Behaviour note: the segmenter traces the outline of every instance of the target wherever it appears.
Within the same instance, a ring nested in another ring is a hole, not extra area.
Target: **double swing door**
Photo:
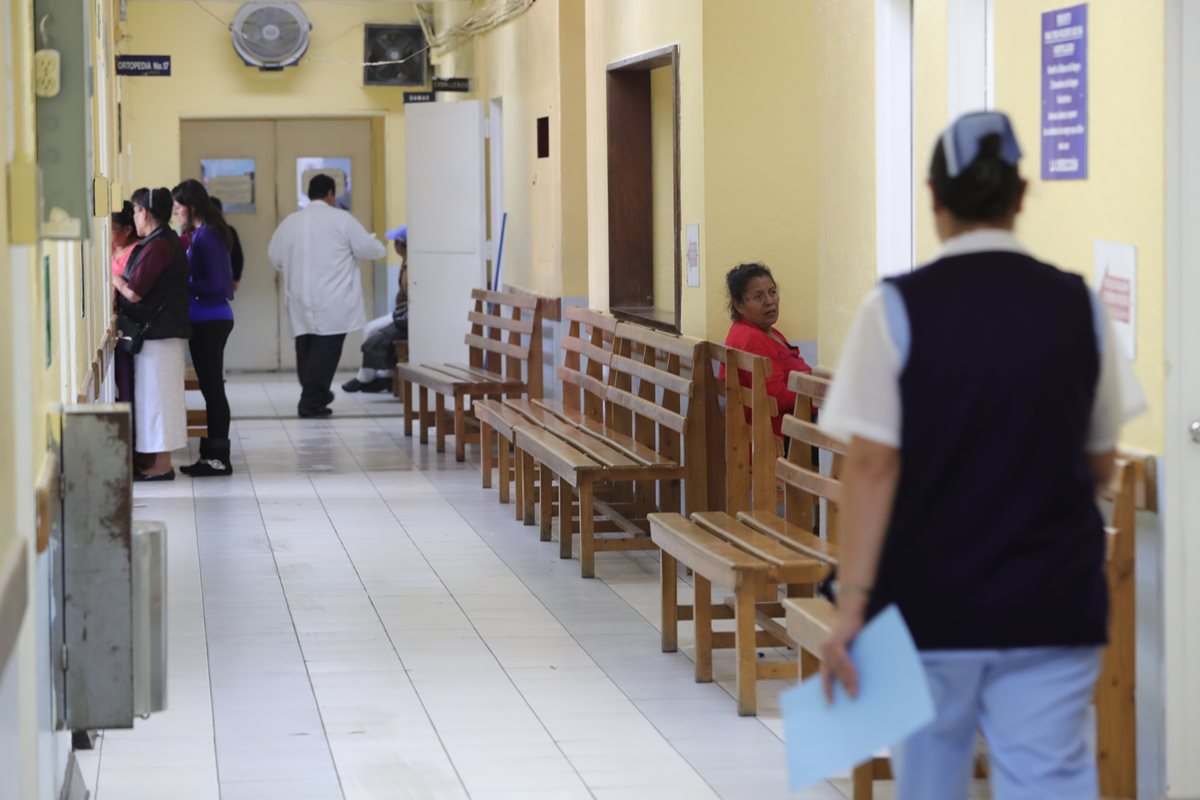
[[[238,231],[245,257],[244,271],[233,302],[235,326],[225,353],[226,368],[237,371],[275,371],[295,368],[294,341],[286,307],[284,279],[268,261],[267,250],[272,234],[280,222],[306,202],[307,181],[314,172],[327,172],[338,186],[338,204],[348,209],[369,231],[374,229],[373,207],[372,123],[367,119],[256,119],[248,120],[184,120],[181,124],[181,177],[201,179],[224,204],[227,221]],[[361,331],[348,334],[340,367],[357,368],[360,358]],[[372,317],[375,271],[369,263],[361,264],[365,308]]]

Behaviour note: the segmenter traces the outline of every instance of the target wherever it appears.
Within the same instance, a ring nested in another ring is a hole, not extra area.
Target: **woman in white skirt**
[[[171,451],[187,446],[186,411],[184,392],[184,350],[191,331],[188,303],[188,266],[185,252],[177,235],[168,225],[173,205],[172,195],[167,188],[141,189],[132,195],[135,225],[142,238],[130,256],[125,276],[114,277],[120,315],[118,324],[123,336],[130,338],[136,351],[134,405],[136,448],[138,453],[147,457],[145,467],[135,471],[135,481],[172,481],[175,475],[171,462]]]

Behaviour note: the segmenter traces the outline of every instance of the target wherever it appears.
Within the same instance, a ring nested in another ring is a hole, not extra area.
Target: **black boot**
[[[194,478],[205,477],[228,476],[232,475],[232,469],[230,461],[230,441],[226,439],[218,439],[202,438],[200,442],[200,458],[195,464],[183,467],[179,470],[184,474]]]

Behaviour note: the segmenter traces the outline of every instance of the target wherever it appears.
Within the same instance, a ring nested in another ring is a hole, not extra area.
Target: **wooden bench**
[[[1139,489],[1154,481],[1146,476],[1153,468],[1153,461],[1124,457],[1118,459],[1113,479],[1102,495],[1113,504],[1109,527],[1106,570],[1110,593],[1110,622],[1109,641],[1095,693],[1098,765],[1101,797],[1133,800],[1137,795],[1135,673],[1136,634],[1135,559],[1136,510],[1146,502],[1139,503]],[[802,651],[816,658],[836,619],[836,610],[828,601],[818,598],[797,598],[784,600],[788,636]],[[877,758],[856,768],[854,772],[854,800],[871,800],[873,780],[891,778],[891,771],[886,759]],[[977,764],[976,775],[987,773]]]
[[[736,652],[738,710],[743,716],[756,714],[756,680],[797,677],[796,663],[759,663],[756,647],[788,645],[786,632],[777,619],[784,615],[778,601],[781,585],[789,595],[809,594],[837,560],[836,546],[814,534],[818,500],[838,501],[841,483],[812,469],[812,446],[824,447],[841,456],[845,448],[809,423],[790,414],[784,418],[784,435],[791,440],[787,457],[776,457],[775,446],[754,448],[734,462],[735,451],[727,456],[727,474],[732,487],[728,510],[693,513],[689,518],[676,514],[655,514],[650,517],[652,540],[661,548],[662,650],[670,653],[678,648],[678,621],[692,619],[695,627],[695,673],[697,682],[712,681],[712,649],[734,648]],[[830,384],[824,379],[792,373],[788,386],[798,394],[797,404],[807,415],[811,402],[822,399]],[[745,416],[736,412],[740,382],[730,374],[742,366],[731,361],[726,373],[727,402],[734,398],[726,415],[727,429]],[[693,570],[695,599],[691,606],[678,603],[677,577],[678,563]],[[734,592],[733,604],[712,604],[712,585]],[[713,619],[735,619],[733,635],[712,631]],[[778,516],[774,481],[784,484],[785,516]],[[770,414],[752,409],[752,417],[770,429]],[[737,486],[745,472],[752,476],[749,495]],[[765,376],[754,380],[764,384],[757,401],[765,405]],[[837,519],[830,513],[827,525],[833,535]],[[805,664],[807,672],[815,668],[815,661]],[[737,498],[749,496],[750,501],[742,505]]]
[[[562,418],[541,409],[536,418],[513,424],[514,444],[527,461],[521,473],[528,488],[535,463],[543,480],[539,501],[544,515],[552,510],[548,488],[550,480],[558,481],[560,557],[571,558],[575,525],[574,515],[566,512],[577,497],[582,576],[595,576],[595,551],[653,550],[647,515],[653,511],[685,508],[689,511],[706,508],[710,494],[706,461],[706,429],[719,415],[707,358],[707,342],[669,335],[630,323],[617,323],[604,398],[609,407],[602,422],[585,416]],[[624,535],[614,537],[596,537],[597,514]],[[534,413],[527,405],[522,411]]]
[[[401,381],[398,374],[398,365],[408,363],[408,341],[397,341],[393,343],[397,364],[392,369],[392,388],[393,396],[398,399],[402,399],[402,393],[400,385]]]
[[[555,370],[561,382],[561,399],[529,398],[489,399],[476,402],[474,406],[481,430],[481,468],[483,488],[491,488],[493,465],[498,473],[500,502],[507,503],[510,499],[510,485],[515,482],[517,498],[517,518],[532,523],[533,502],[537,492],[530,491],[529,503],[525,500],[526,489],[523,470],[527,458],[518,451],[512,452],[514,441],[513,426],[524,421],[541,425],[543,420],[578,427],[603,424],[605,417],[606,374],[610,363],[617,321],[606,313],[586,308],[569,306],[564,310],[569,329],[561,344],[565,362]],[[549,539],[551,518],[542,516],[542,538]]]
[[[465,444],[478,441],[478,430],[468,433],[468,425],[475,429],[475,419],[468,419],[468,402],[478,398],[526,395],[540,398],[542,391],[542,321],[541,298],[476,289],[471,292],[475,307],[467,314],[471,329],[464,339],[469,351],[469,364],[397,364],[395,375],[404,402],[404,432],[411,437],[413,421],[418,421],[420,443],[428,443],[428,429],[431,422],[435,430],[437,452],[444,452],[446,434],[453,431],[456,461],[465,461]],[[435,395],[435,408],[431,416],[428,407],[428,392]],[[413,385],[418,388],[419,409],[413,409]],[[452,423],[447,417],[446,399],[454,406]]]

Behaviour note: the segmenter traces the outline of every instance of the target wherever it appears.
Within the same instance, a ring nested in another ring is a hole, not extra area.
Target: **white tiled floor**
[[[784,682],[761,682],[759,718],[738,718],[730,691],[733,672],[729,653],[717,653],[714,684],[695,684],[684,630],[679,654],[662,654],[659,647],[657,558],[653,553],[599,555],[597,580],[581,580],[577,561],[564,561],[479,483],[479,468],[404,438],[397,404],[387,396],[338,395],[330,420],[300,420],[293,417],[298,388],[290,376],[244,376],[229,383],[234,412],[234,478],[137,486],[135,517],[165,520],[169,527],[170,668],[169,709],[127,731],[109,731],[83,765],[101,800],[331,800],[335,798],[522,798],[784,798],[842,800],[850,790],[846,781],[788,794],[777,696]],[[879,783],[877,797],[890,796],[890,787]]]

